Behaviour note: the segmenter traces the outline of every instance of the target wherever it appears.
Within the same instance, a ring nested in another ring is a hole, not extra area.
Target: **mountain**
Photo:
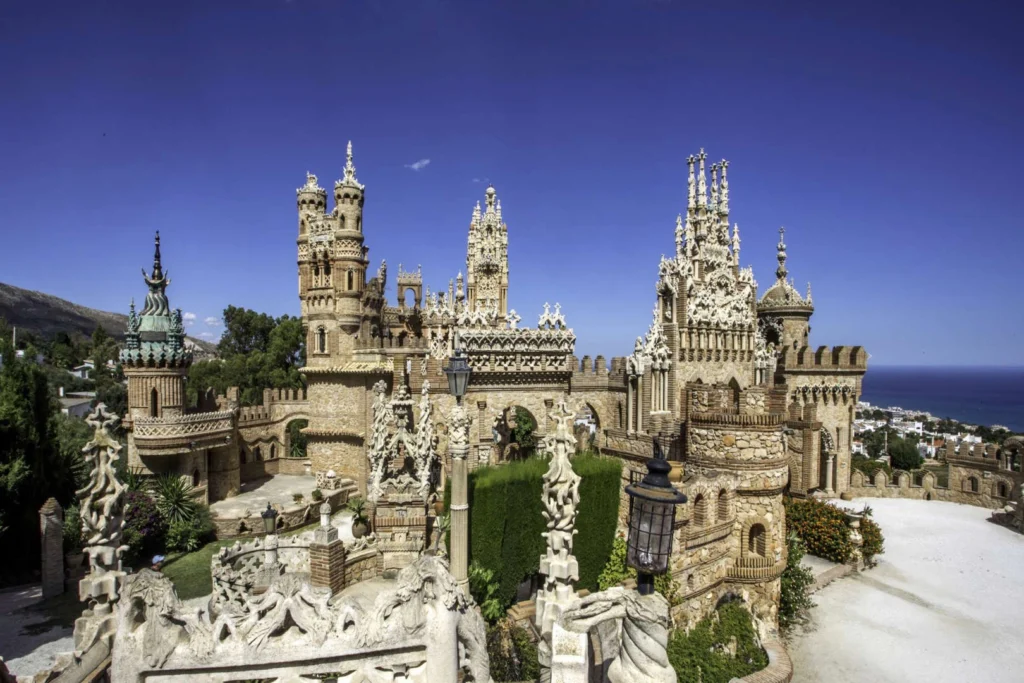
[[[76,333],[90,337],[97,325],[102,326],[112,337],[122,339],[127,325],[127,315],[88,308],[45,293],[23,289],[0,282],[0,317],[19,329],[32,332],[50,340],[59,332]],[[216,355],[216,345],[199,339],[187,337],[197,348],[197,357]]]

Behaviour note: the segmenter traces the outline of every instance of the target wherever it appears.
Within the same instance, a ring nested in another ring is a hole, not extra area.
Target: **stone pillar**
[[[636,418],[637,426],[636,430],[639,434],[643,432],[643,425],[642,421],[643,405],[642,375],[638,375],[637,379],[636,402]]]
[[[311,585],[329,588],[334,596],[344,588],[346,551],[343,543],[338,537],[338,530],[330,524],[331,505],[326,501],[320,506],[321,524],[314,533],[314,539],[309,548],[310,558],[310,569]]]
[[[863,555],[861,549],[863,545],[863,538],[860,532],[860,522],[863,516],[851,513],[847,513],[846,517],[848,525],[850,528],[850,539],[853,549],[848,564],[853,567],[855,571],[863,569]]]
[[[449,441],[452,461],[452,488],[450,512],[451,516],[451,572],[458,586],[469,596],[468,565],[468,518],[469,514],[467,458],[469,451],[469,419],[459,398],[452,414],[450,427],[451,436]]]
[[[569,631],[563,628],[557,621],[552,627],[552,648],[550,678],[551,683],[588,683],[590,663],[589,638],[586,633],[577,633]]]
[[[833,484],[834,476],[833,472],[835,456],[831,452],[827,454],[826,467],[826,475],[825,484],[826,494],[831,496],[835,493]]]
[[[39,512],[40,517],[41,545],[42,550],[41,555],[42,593],[44,598],[62,594],[64,590],[63,533],[63,510],[58,502],[52,496],[44,503]]]
[[[627,390],[626,427],[628,433],[633,433],[634,429],[633,424],[633,418],[634,402],[633,400],[634,392],[632,379],[627,377]]]

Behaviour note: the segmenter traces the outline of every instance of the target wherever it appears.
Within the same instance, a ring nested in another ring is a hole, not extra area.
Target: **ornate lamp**
[[[468,360],[461,350],[457,349],[454,356],[450,357],[449,364],[444,370],[447,376],[450,393],[455,396],[458,403],[461,403],[462,399],[466,393],[471,372]]]
[[[264,525],[267,535],[276,533],[276,519],[278,515],[277,511],[272,508],[271,503],[268,502],[267,509],[261,513],[261,515]]]
[[[648,473],[639,484],[631,484],[624,489],[630,498],[629,533],[627,544],[627,564],[638,571],[638,592],[646,596],[654,591],[654,575],[667,571],[672,549],[675,507],[688,501],[686,496],[671,485],[668,476],[671,468],[656,441],[654,447],[654,457],[647,461]]]

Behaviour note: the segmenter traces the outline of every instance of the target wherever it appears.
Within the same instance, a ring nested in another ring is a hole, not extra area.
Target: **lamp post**
[[[657,442],[654,442],[654,456],[647,461],[648,472],[640,483],[627,486],[625,490],[630,499],[629,530],[627,545],[627,565],[638,571],[637,588],[640,595],[648,595],[654,592],[654,575],[667,571],[672,550],[675,507],[688,501],[686,496],[674,488],[667,477],[671,468]]]
[[[267,507],[261,514],[266,534],[264,540],[265,556],[264,563],[267,568],[276,568],[278,563],[278,556],[277,552],[278,544],[278,539],[276,533],[276,521],[278,514],[269,501]]]
[[[469,448],[469,419],[462,402],[468,386],[471,370],[467,359],[461,350],[457,349],[445,369],[451,394],[455,397],[456,404],[450,416],[449,433],[449,449],[452,459],[451,538],[451,571],[457,583],[468,596],[469,591],[468,578],[468,489],[467,459]]]

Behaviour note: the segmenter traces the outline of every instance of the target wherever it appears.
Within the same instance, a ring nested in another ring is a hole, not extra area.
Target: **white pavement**
[[[987,521],[990,510],[945,502],[890,499],[857,499],[849,506],[858,509],[868,503],[885,536],[885,552],[874,569],[835,581],[815,594],[810,623],[787,643],[794,663],[793,683],[902,683],[924,681],[931,683],[1016,682],[1024,680],[1024,642],[1020,627],[1024,593],[1024,536]]]
[[[28,609],[42,601],[40,585],[17,587],[0,591],[0,655],[13,676],[27,676],[52,666],[56,661],[56,654],[73,650],[74,646],[71,627],[62,625],[46,614]]]
[[[276,506],[290,508],[296,506],[292,494],[301,493],[305,496],[304,502],[309,502],[312,491],[316,488],[316,476],[294,475],[276,475],[271,477],[243,483],[237,496],[213,503],[210,508],[214,516],[226,518],[238,518],[259,513],[266,509],[268,502]]]

